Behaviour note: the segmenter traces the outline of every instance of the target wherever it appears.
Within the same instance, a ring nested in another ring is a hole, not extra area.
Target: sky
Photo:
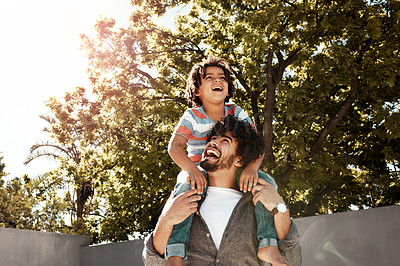
[[[35,0],[13,0],[11,1],[2,1],[0,5],[0,26],[1,30],[0,49],[0,149],[2,161],[6,165],[5,172],[9,174],[7,178],[21,177],[25,173],[32,177],[47,172],[55,167],[55,162],[48,159],[36,159],[26,166],[23,163],[29,154],[29,148],[35,143],[49,140],[49,136],[41,131],[48,124],[38,116],[44,114],[50,114],[44,103],[51,97],[61,98],[66,91],[70,91],[77,86],[89,87],[86,74],[87,62],[84,51],[80,51],[80,39],[79,35],[83,33],[89,35],[94,33],[93,26],[101,16],[115,18],[117,26],[127,25],[130,13],[133,9],[130,5],[130,0]]]

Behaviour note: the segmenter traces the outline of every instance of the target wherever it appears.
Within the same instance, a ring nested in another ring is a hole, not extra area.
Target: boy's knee
[[[174,192],[174,196],[179,195],[191,189],[191,186],[185,182],[183,183],[179,183],[175,185]]]

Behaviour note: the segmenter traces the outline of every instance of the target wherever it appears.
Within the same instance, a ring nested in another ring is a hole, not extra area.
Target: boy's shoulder
[[[183,115],[183,116],[187,117],[191,117],[196,118],[196,117],[204,119],[206,117],[205,114],[204,110],[202,106],[198,106],[194,107],[186,109]]]
[[[232,102],[228,102],[230,103],[225,103],[225,109],[226,107],[228,111],[235,112],[241,112],[239,111],[244,110],[236,104]]]
[[[225,106],[228,108],[233,108],[231,109],[236,108],[240,108],[238,105],[233,102],[228,102],[230,103],[225,103]]]
[[[229,102],[225,102],[225,106],[235,106],[236,104],[231,101]]]
[[[194,107],[186,109],[185,113],[186,112],[193,113],[201,112],[204,112],[204,108],[201,106],[198,106]]]

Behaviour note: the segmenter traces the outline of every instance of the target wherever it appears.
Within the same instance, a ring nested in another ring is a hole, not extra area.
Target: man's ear
[[[235,167],[239,167],[238,168],[243,166],[243,162],[240,156],[238,156],[235,158],[234,165]]]

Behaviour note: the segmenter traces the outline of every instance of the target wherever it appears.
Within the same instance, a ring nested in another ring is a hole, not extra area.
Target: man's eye
[[[225,76],[221,76],[220,79],[225,80],[226,79]]]

